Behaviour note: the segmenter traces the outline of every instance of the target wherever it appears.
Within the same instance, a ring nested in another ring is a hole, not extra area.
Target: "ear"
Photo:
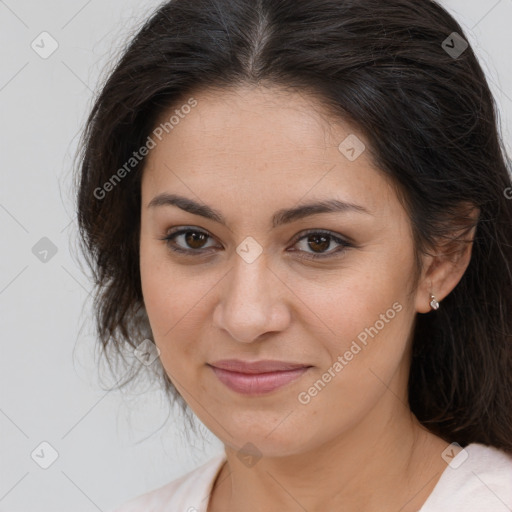
[[[423,269],[419,279],[416,294],[416,310],[420,313],[427,313],[431,311],[431,294],[440,303],[458,284],[469,264],[471,257],[473,243],[480,211],[477,207],[465,203],[461,206],[462,212],[457,215],[457,220],[452,221],[452,228],[447,235],[437,241],[436,245],[430,250],[428,255],[422,256]]]

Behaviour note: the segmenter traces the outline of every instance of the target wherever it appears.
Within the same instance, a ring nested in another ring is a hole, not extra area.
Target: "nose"
[[[267,333],[283,331],[287,327],[290,321],[290,313],[285,299],[290,293],[287,287],[279,277],[268,265],[265,256],[261,255],[250,264],[240,257],[236,257],[234,267],[222,281],[219,299],[214,311],[213,322],[216,327],[225,331],[235,340],[242,343],[249,343],[259,340]]]

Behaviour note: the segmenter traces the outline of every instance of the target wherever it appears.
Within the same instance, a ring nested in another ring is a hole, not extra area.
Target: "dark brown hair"
[[[119,362],[144,339],[152,336],[144,306],[139,273],[140,184],[144,158],[106,192],[104,186],[146,141],[161,114],[198,90],[249,84],[279,87],[314,94],[334,115],[355,125],[367,139],[374,164],[396,184],[411,217],[417,258],[460,225],[468,224],[461,205],[474,205],[480,209],[471,261],[461,281],[442,303],[440,310],[416,316],[409,384],[410,409],[428,429],[448,441],[466,445],[475,441],[512,452],[512,211],[510,165],[498,130],[496,105],[483,72],[460,25],[436,2],[428,0],[173,0],[162,5],[134,36],[98,94],[83,133],[77,177],[78,218],[82,249],[94,274],[96,324],[101,347],[110,362]],[[158,362],[154,367],[162,378],[167,393],[187,408]],[[139,371],[133,364],[124,385]]]

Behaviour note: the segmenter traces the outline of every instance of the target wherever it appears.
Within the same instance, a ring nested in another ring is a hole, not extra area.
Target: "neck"
[[[313,450],[282,457],[263,456],[253,467],[246,467],[238,458],[236,450],[226,446],[227,463],[219,475],[212,496],[209,512],[232,512],[242,510],[248,512],[282,510],[306,510],[310,512],[338,509],[350,512],[417,511],[422,505],[434,488],[446,465],[440,455],[448,443],[428,432],[422,427],[406,406],[392,393],[388,392],[384,398],[363,420],[341,435],[335,436],[327,442]]]

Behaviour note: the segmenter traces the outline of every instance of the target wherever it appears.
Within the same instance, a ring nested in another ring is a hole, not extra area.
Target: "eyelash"
[[[294,245],[300,241],[314,234],[319,235],[325,235],[332,241],[342,246],[326,254],[321,254],[307,253],[307,257],[303,255],[298,258],[313,260],[330,258],[341,255],[349,248],[354,246],[349,242],[335,235],[331,232],[322,230],[309,230],[294,239],[293,244]],[[203,256],[205,251],[201,252],[201,249],[194,250],[192,249],[189,250],[174,246],[171,244],[177,236],[191,232],[207,235],[208,239],[213,238],[207,233],[199,229],[188,227],[186,228],[182,228],[170,233],[166,237],[159,239],[165,241],[168,248],[177,253],[196,257]],[[296,252],[306,252],[300,250]]]

